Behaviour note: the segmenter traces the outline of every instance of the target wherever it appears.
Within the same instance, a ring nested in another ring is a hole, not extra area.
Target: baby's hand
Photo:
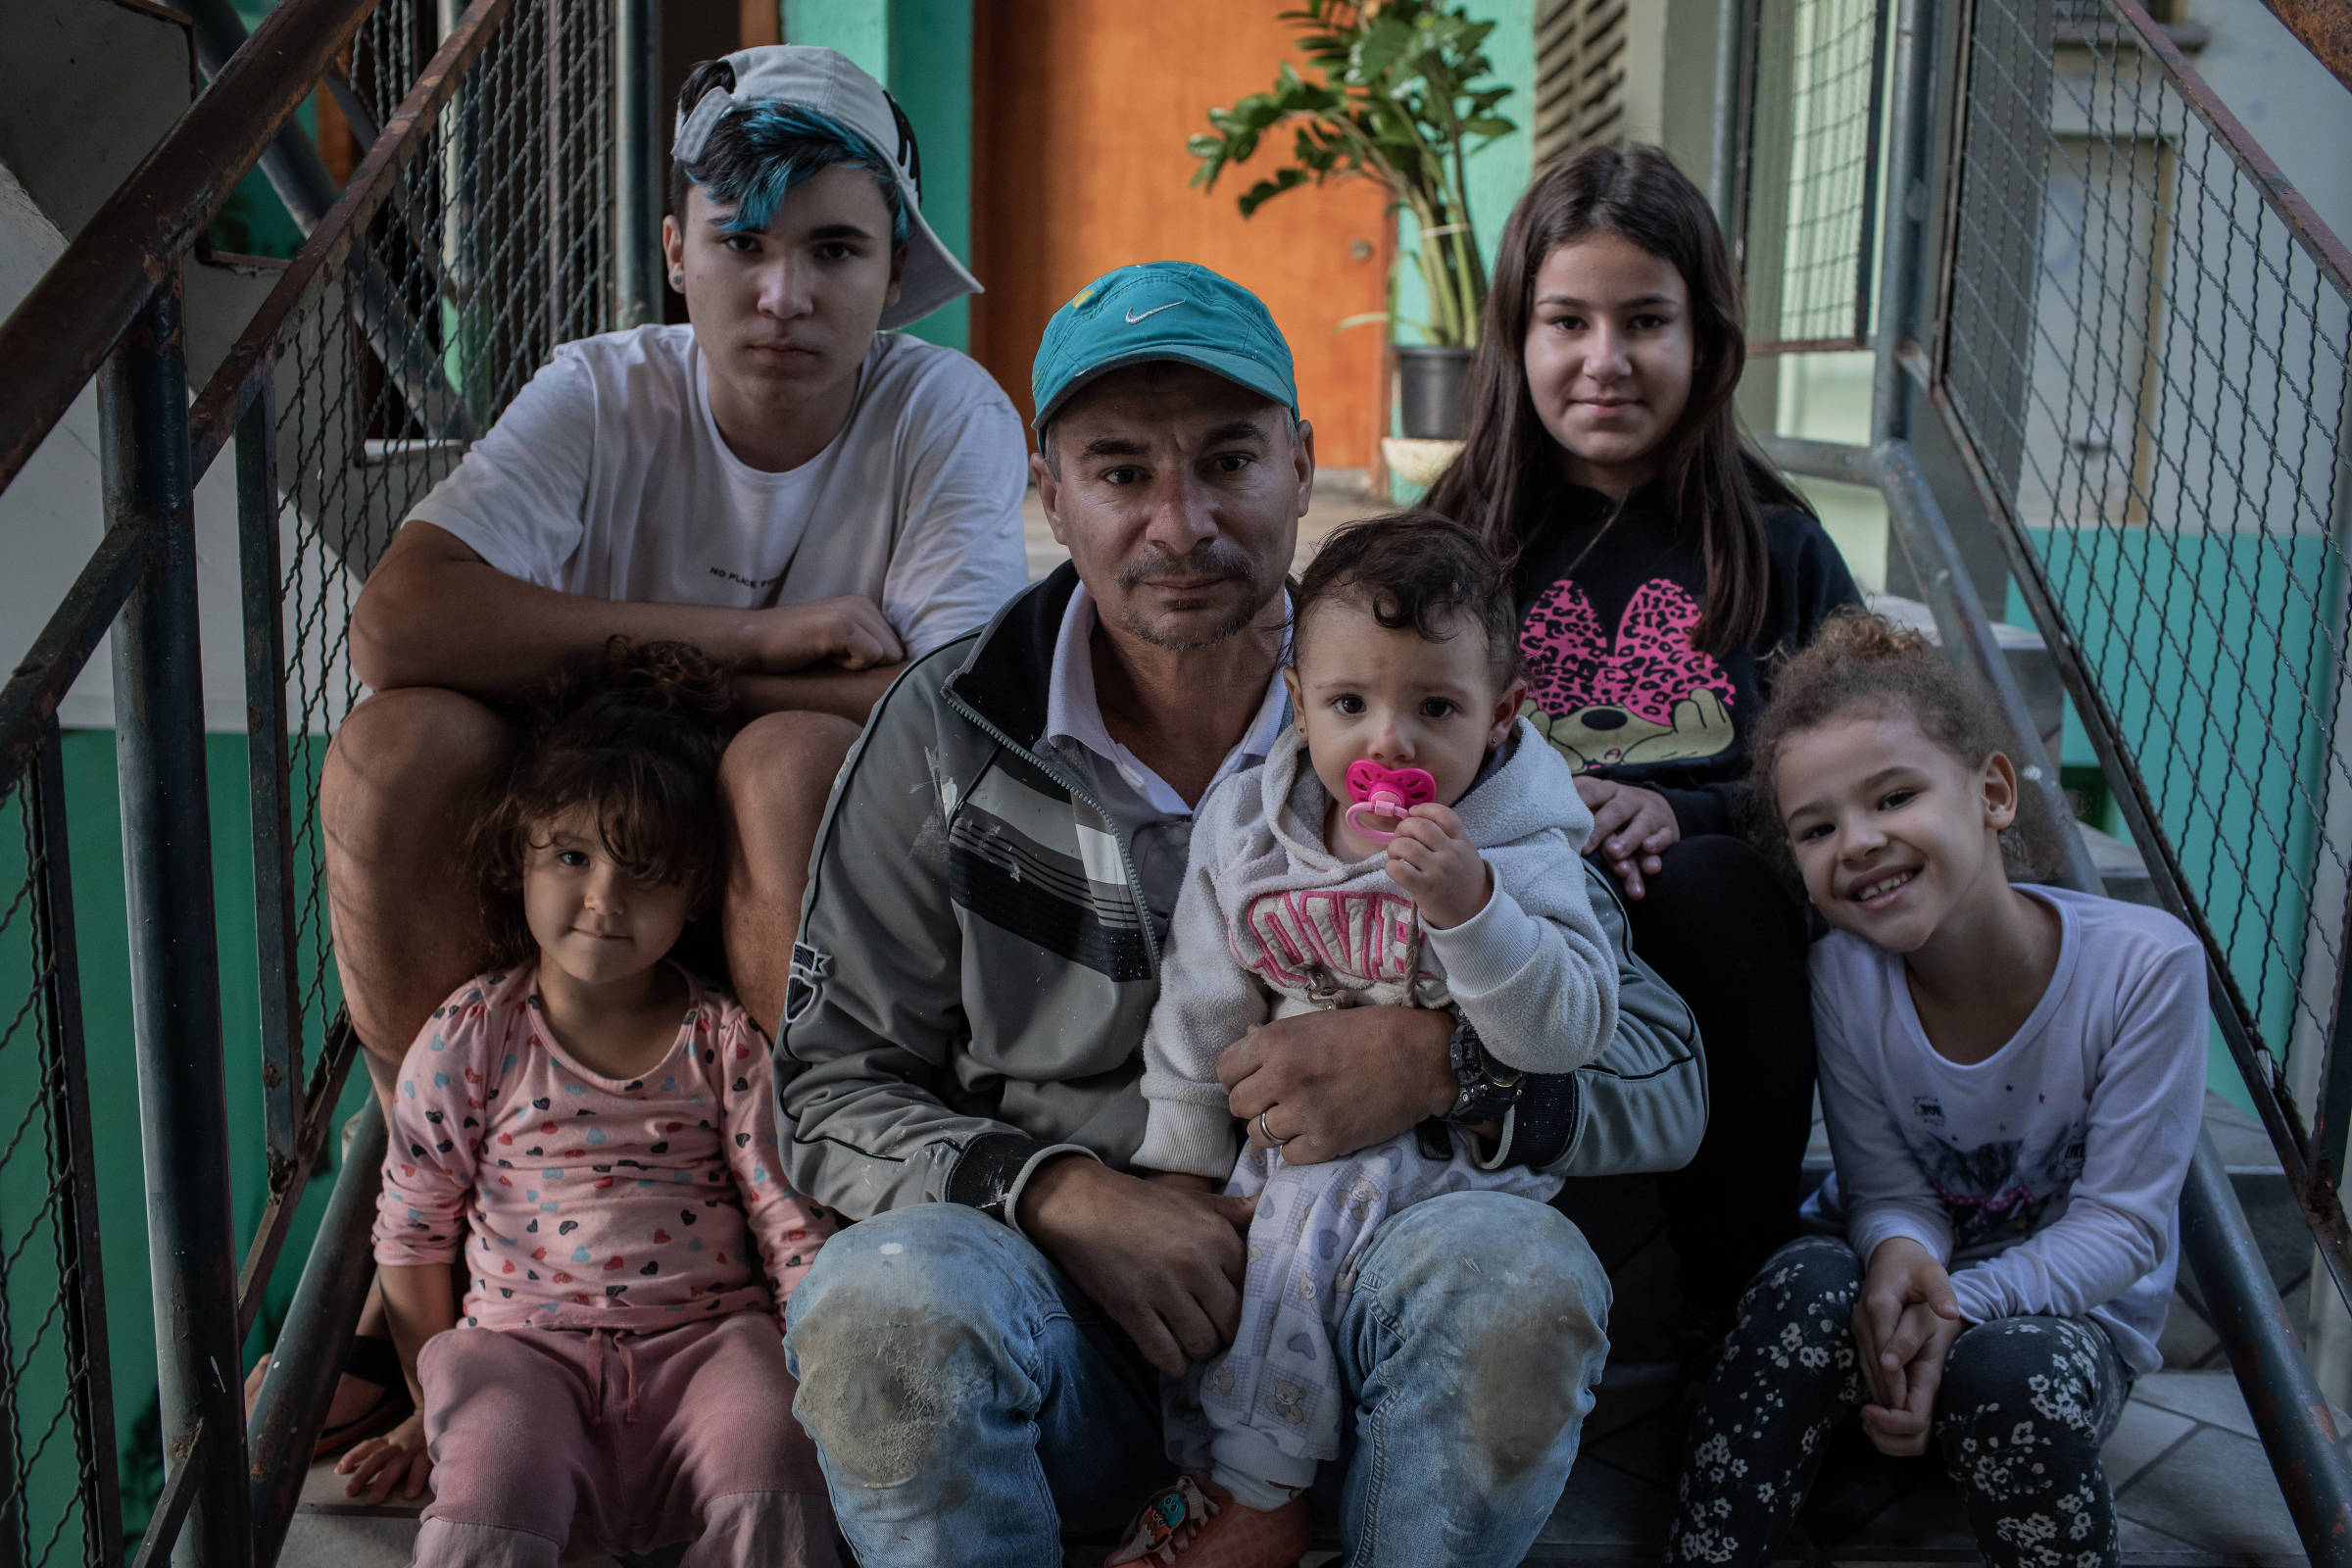
[[[350,1476],[346,1495],[356,1497],[366,1491],[369,1504],[382,1504],[397,1488],[408,1500],[422,1498],[432,1466],[422,1429],[421,1412],[416,1412],[386,1434],[360,1442],[336,1463],[336,1472]]]
[[[1492,883],[1491,871],[1451,809],[1434,803],[1415,806],[1407,817],[1400,821],[1387,851],[1385,870],[1414,902],[1426,925],[1434,929],[1453,928],[1472,918],[1487,906]]]

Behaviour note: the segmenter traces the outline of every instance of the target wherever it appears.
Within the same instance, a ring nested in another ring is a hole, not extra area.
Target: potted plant
[[[1188,150],[1200,161],[1192,184],[1208,191],[1228,166],[1249,162],[1267,135],[1288,124],[1295,132],[1291,162],[1243,192],[1237,205],[1246,219],[1267,200],[1301,185],[1351,176],[1376,179],[1416,221],[1416,258],[1427,291],[1428,320],[1415,323],[1426,342],[1396,345],[1404,435],[1458,439],[1469,360],[1477,341],[1489,283],[1466,197],[1465,162],[1474,140],[1479,146],[1516,127],[1495,109],[1513,88],[1494,81],[1482,47],[1494,24],[1428,0],[1305,0],[1281,19],[1298,24],[1299,49],[1323,76],[1312,80],[1284,61],[1272,89],[1207,112],[1213,131],[1189,137]],[[1392,275],[1387,320],[1396,337],[1396,277]]]

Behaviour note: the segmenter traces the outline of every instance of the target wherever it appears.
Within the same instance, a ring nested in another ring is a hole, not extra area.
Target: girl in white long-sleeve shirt
[[[1983,1553],[1991,1564],[2112,1565],[2119,1558],[2113,1500],[2097,1456],[2137,1374],[2151,1370],[2178,1263],[2177,1200],[2199,1128],[2205,1061],[2204,956],[2188,929],[2159,910],[2011,881],[2026,800],[1984,696],[1922,639],[1870,614],[1846,614],[1788,664],[1754,749],[1758,817],[1776,828],[1833,932],[1810,956],[1823,1104],[1837,1171],[1805,1208],[1810,1234],[1777,1252],[1754,1281],[1694,1418],[1668,1561],[1756,1564],[1773,1559],[1804,1500],[1833,1426],[1857,1410],[1871,1442],[1889,1454],[1923,1454],[1932,1436],[1962,1494]]]

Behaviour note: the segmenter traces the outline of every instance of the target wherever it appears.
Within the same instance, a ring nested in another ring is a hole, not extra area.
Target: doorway
[[[1206,110],[1268,87],[1291,49],[1292,27],[1266,0],[1197,0],[1186,6],[1144,6],[1129,0],[998,0],[975,8],[974,270],[989,291],[973,302],[971,348],[1029,418],[1030,368],[1049,316],[1091,279],[1122,264],[1167,259],[1199,262],[1252,289],[1267,305],[1294,353],[1301,415],[1315,426],[1319,463],[1326,468],[1366,468],[1382,425],[1384,326],[1377,322],[1339,329],[1343,320],[1383,311],[1394,230],[1382,188],[1355,178],[1285,193],[1243,220],[1235,198],[1281,164],[1292,138],[1280,133],[1205,194],[1188,185],[1198,162],[1184,148],[1188,135],[1208,129]]]

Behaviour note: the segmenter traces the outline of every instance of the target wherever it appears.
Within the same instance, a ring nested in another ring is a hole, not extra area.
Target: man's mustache
[[[1132,588],[1159,579],[1250,578],[1250,563],[1247,554],[1226,540],[1212,538],[1179,558],[1155,547],[1148,555],[1121,566],[1115,578],[1121,587]]]

